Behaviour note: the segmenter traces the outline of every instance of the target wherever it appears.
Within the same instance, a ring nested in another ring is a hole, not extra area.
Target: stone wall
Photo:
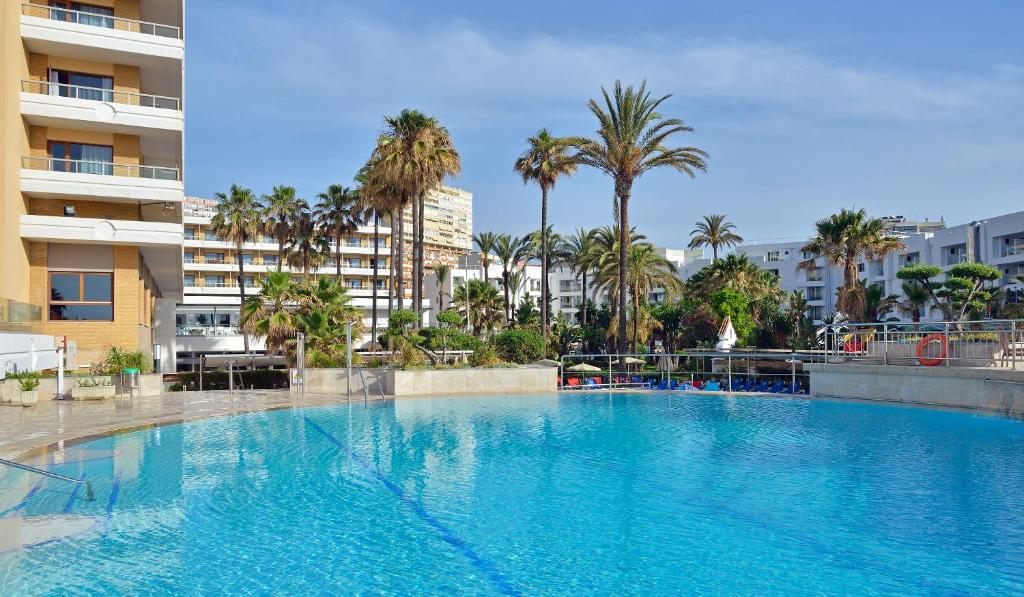
[[[886,401],[995,412],[1017,418],[1024,417],[1024,372],[1007,369],[836,364],[805,364],[803,368],[810,373],[810,387],[814,396]]]
[[[506,369],[449,369],[433,370],[429,369],[407,370],[385,369],[364,369],[370,397],[380,397],[381,388],[376,380],[382,380],[384,394],[390,397],[440,395],[478,394],[540,393],[557,391],[556,380],[557,368],[547,367],[521,367]],[[306,369],[306,391],[310,393],[344,394],[347,390],[346,369]],[[353,368],[352,385],[353,396],[363,396],[363,385],[357,371]],[[293,384],[292,391],[297,391],[297,387]]]

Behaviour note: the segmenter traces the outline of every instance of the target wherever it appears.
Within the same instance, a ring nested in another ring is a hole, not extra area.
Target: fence
[[[888,365],[960,367],[988,367],[1012,369],[1024,369],[1024,320],[982,320],[984,321],[856,324],[835,324],[827,326],[825,334],[825,352],[829,363],[854,363]]]
[[[571,354],[560,357],[558,383],[560,389],[599,389],[634,388],[672,390],[688,387],[728,391],[771,391],[779,393],[803,393],[809,389],[809,377],[803,370],[804,362],[822,362],[824,353],[800,353],[784,351],[736,351],[728,352],[687,350],[671,354]]]

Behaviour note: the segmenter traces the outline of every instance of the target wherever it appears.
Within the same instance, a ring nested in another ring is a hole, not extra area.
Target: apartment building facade
[[[426,193],[424,204],[424,261],[428,271],[434,263],[446,264],[454,268],[458,266],[461,259],[472,251],[473,192],[446,186],[441,186]],[[412,209],[409,205],[403,212],[404,249],[403,268],[407,280],[411,280],[412,270]],[[406,295],[411,297],[411,290],[406,283]]]
[[[184,204],[184,248],[182,254],[184,299],[175,312],[174,325],[176,364],[178,369],[191,369],[202,355],[243,353],[244,345],[239,328],[241,293],[238,283],[238,259],[243,261],[245,291],[248,296],[260,293],[262,275],[279,269],[292,273],[296,280],[302,275],[299,269],[290,267],[280,254],[277,240],[268,233],[243,245],[240,254],[235,244],[217,235],[210,225],[217,206],[217,200],[187,197]],[[389,283],[389,227],[380,225],[376,239],[378,245],[377,276],[373,277],[374,231],[373,226],[364,226],[341,238],[341,281],[352,298],[351,304],[363,309],[363,319],[368,330],[371,323],[372,298],[374,279],[378,290],[378,327],[387,326],[387,290]],[[334,254],[337,246],[335,239],[330,239],[331,259],[310,273],[319,276],[338,276]],[[265,348],[261,340],[255,338],[250,341],[250,352],[262,352]],[[368,335],[356,341],[361,344],[370,340]]]
[[[183,110],[184,0],[92,0],[88,3],[10,0],[0,7],[0,45],[4,62],[0,71],[0,188],[0,252],[3,262],[0,297],[38,307],[39,319],[31,324],[34,332],[58,337],[76,347],[78,366],[92,364],[107,347],[115,344],[150,353],[161,352],[162,340],[155,332],[162,312],[171,314],[182,293]]]

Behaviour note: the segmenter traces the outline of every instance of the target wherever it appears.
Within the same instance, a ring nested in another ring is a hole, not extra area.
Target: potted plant
[[[115,389],[112,379],[108,377],[91,377],[79,380],[76,386],[71,389],[71,396],[73,400],[101,400],[114,397]]]
[[[38,401],[38,388],[40,384],[40,376],[38,372],[31,371],[29,372],[24,372],[14,375],[20,387],[20,400],[22,406],[26,407],[35,405]]]

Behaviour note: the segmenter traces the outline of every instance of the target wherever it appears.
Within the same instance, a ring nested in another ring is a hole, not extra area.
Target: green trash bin
[[[137,368],[124,368],[122,371],[122,387],[131,390],[138,390],[140,386],[140,379],[141,371]]]

